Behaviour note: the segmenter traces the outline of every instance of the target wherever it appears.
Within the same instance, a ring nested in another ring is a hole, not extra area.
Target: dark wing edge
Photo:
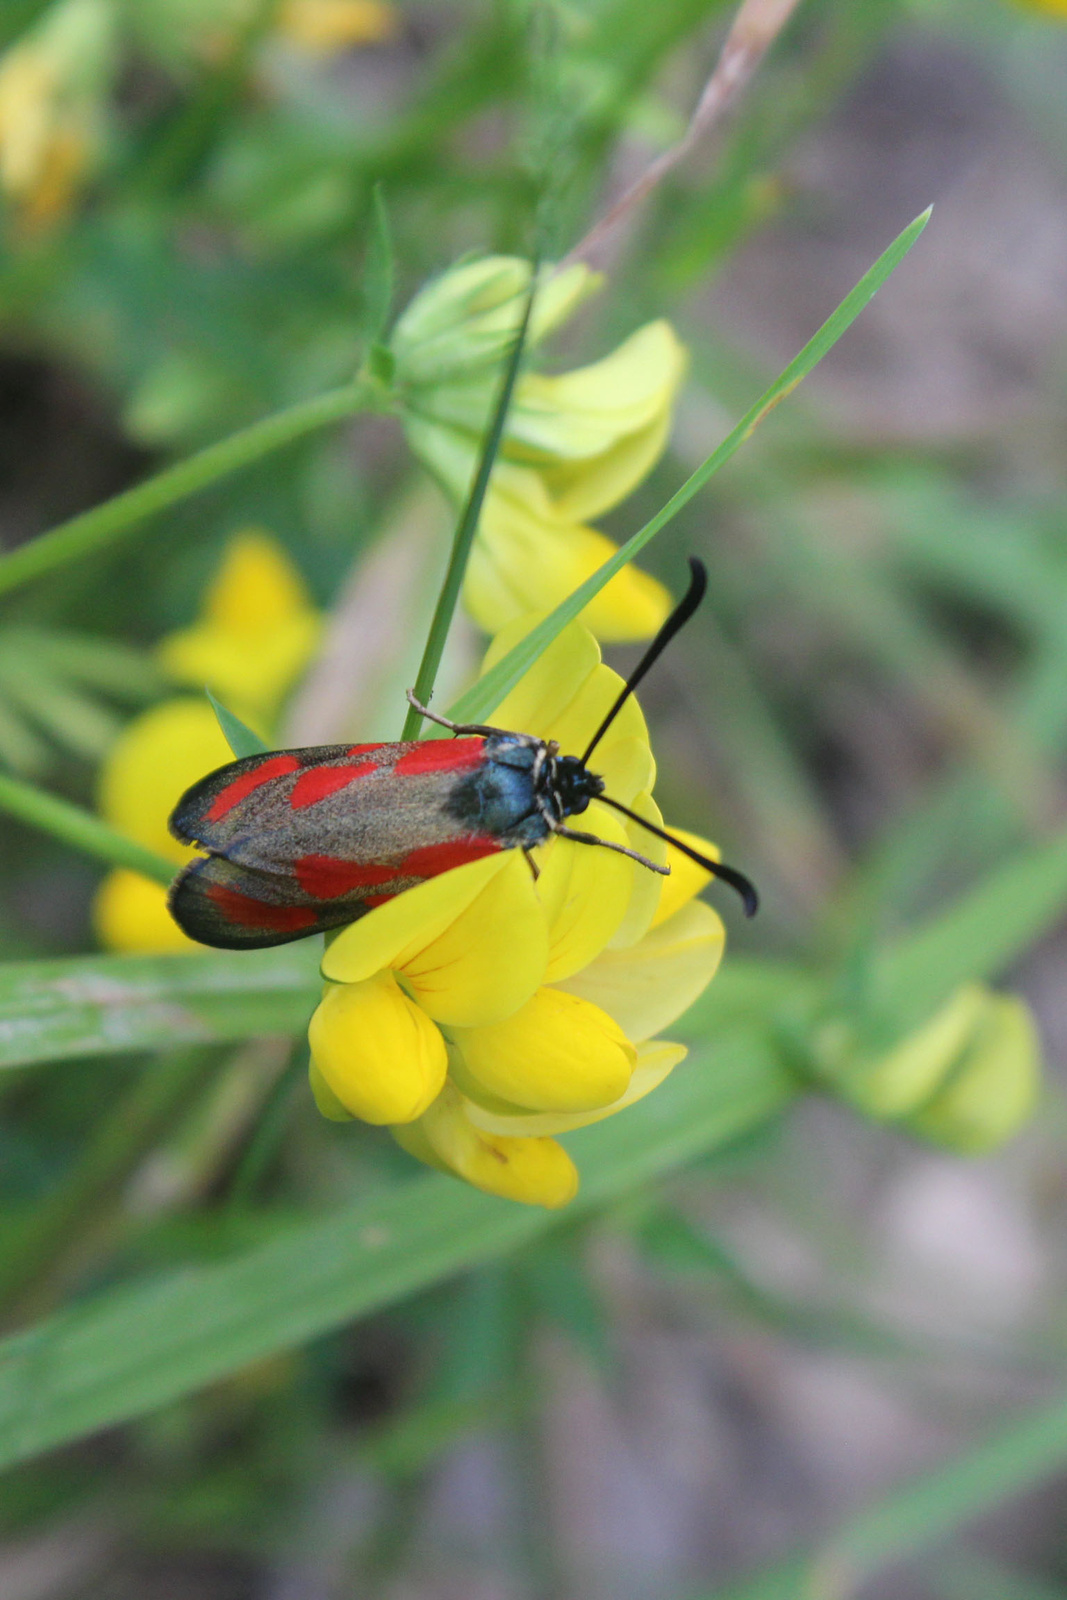
[[[328,902],[309,901],[295,893],[292,879],[239,866],[223,857],[209,856],[192,860],[175,879],[168,894],[168,909],[187,937],[214,948],[247,950],[277,946],[350,923],[370,909],[352,895]]]

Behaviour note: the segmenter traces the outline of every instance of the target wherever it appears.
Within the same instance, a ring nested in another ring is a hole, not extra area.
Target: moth
[[[668,643],[700,605],[708,582],[704,565],[692,557],[690,588],[653,640],[581,756],[562,754],[555,742],[490,726],[455,724],[408,698],[421,714],[451,731],[454,739],[296,748],[248,756],[215,770],[186,791],[169,819],[175,838],[208,852],[189,863],[172,884],[168,904],[177,923],[190,938],[213,947],[239,949],[270,947],[348,924],[396,895],[443,872],[507,848],[530,849],[553,835],[627,854],[652,872],[669,870],[637,852],[567,826],[595,798],[667,841],[738,892],[749,917],[758,909],[756,890],[743,874],[701,854],[606,794],[604,780],[587,765],[622,706]]]

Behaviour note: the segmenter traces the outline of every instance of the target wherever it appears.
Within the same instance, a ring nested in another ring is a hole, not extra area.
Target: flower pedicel
[[[580,756],[562,755],[556,742],[482,725],[456,725],[411,702],[458,737],[450,741],[315,747],[247,756],[208,775],[184,794],[170,820],[176,838],[210,852],[190,863],[175,881],[169,901],[172,915],[189,937],[214,947],[243,949],[275,945],[349,924],[431,878],[509,849],[529,850],[551,837],[612,850],[661,875],[670,869],[619,841],[568,827],[568,821],[598,800],[737,889],[749,916],[758,908],[755,890],[744,876],[679,840],[605,791],[605,779],[589,770],[588,762],[646,672],[703,599],[707,573],[694,558],[689,592],[665,622]]]

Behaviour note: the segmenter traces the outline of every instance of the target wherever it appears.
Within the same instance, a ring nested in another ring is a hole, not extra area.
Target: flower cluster
[[[694,899],[708,875],[673,850],[667,879],[617,852],[556,837],[532,851],[538,876],[519,850],[502,851],[447,872],[373,910],[334,939],[322,962],[327,988],[310,1026],[312,1091],[325,1115],[389,1125],[408,1152],[489,1192],[548,1207],[566,1204],[577,1188],[576,1168],[554,1136],[613,1114],[648,1094],[686,1054],[684,1046],[655,1038],[705,989],[721,958],[725,931],[715,911]],[[587,629],[574,623],[551,646],[495,713],[502,724],[557,741],[565,752],[582,749],[622,686]],[[610,795],[657,823],[662,820],[651,796],[655,770],[643,716],[631,697],[598,748],[596,764]],[[581,818],[583,830],[663,860],[668,848],[594,800]],[[496,640],[486,663],[490,665],[521,636],[521,623]],[[685,835],[707,854],[715,848]]]
[[[277,541],[259,529],[246,529],[231,537],[220,568],[206,594],[197,623],[164,638],[157,651],[159,663],[172,682],[201,690],[206,683],[235,713],[254,726],[270,725],[286,692],[292,687],[316,647],[321,625],[300,578]],[[99,781],[99,808],[107,820],[130,837],[183,866],[191,853],[171,836],[166,822],[181,793],[195,781],[233,758],[207,698],[201,693],[172,696],[130,721],[106,757]],[[95,902],[94,919],[101,941],[110,948],[125,951],[162,951],[193,948],[167,911],[165,888],[129,869],[115,869],[104,879]]]
[[[686,366],[685,352],[667,321],[658,320],[640,328],[607,357],[591,365],[556,375],[528,371],[519,376],[467,572],[463,599],[473,618],[491,634],[529,611],[552,609],[607,560],[617,547],[588,523],[628,496],[657,462],[667,441],[674,405]],[[455,267],[420,291],[399,319],[391,341],[406,432],[412,448],[457,505],[468,492],[509,345],[517,330],[529,286],[530,264],[517,258],[493,256]],[[611,580],[581,616],[598,638],[617,641],[649,638],[666,617],[670,599],[661,584],[630,565]],[[578,263],[545,276],[535,301],[527,345],[532,351],[599,286],[600,277]]]

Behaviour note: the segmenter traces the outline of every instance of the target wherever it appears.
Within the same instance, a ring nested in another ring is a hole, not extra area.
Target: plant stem
[[[489,481],[499,448],[524,350],[537,286],[538,264],[536,259],[532,266],[530,285],[522,318],[504,373],[491,424],[483,442],[477,470],[455,533],[451,554],[415,683],[414,695],[424,705],[429,705],[446,640],[460,592]],[[410,706],[400,736],[405,740],[417,738],[421,722],[420,713]]]
[[[0,775],[0,809],[24,822],[114,866],[125,867],[168,886],[178,869],[175,863],[120,833],[91,813],[7,775]]]
[[[286,408],[206,448],[94,508],[75,517],[0,558],[0,594],[112,544],[142,522],[222,478],[254,462],[306,434],[380,402],[381,390],[361,379]]]

